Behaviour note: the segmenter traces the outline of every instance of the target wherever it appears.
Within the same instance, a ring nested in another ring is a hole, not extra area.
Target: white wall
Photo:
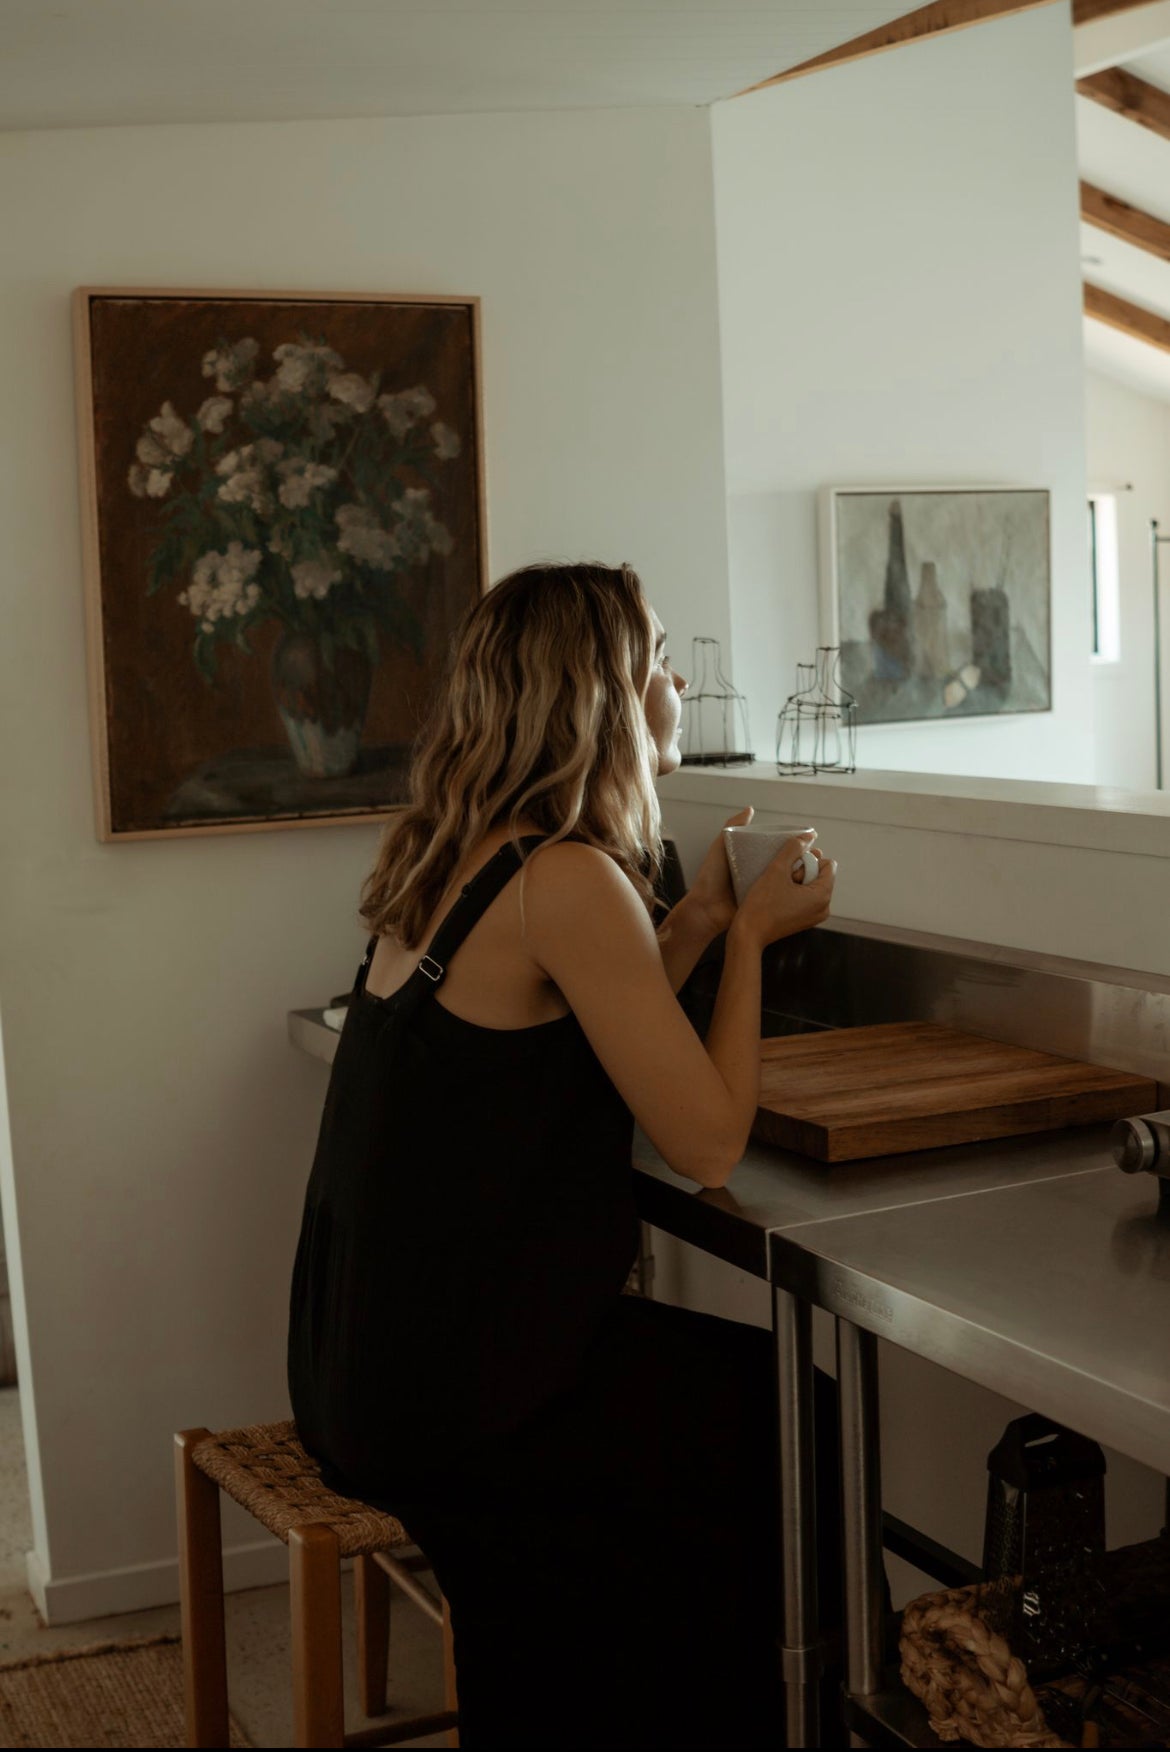
[[[1048,714],[864,729],[858,755],[867,768],[1092,780],[1089,602],[1085,533],[1080,284],[1071,29],[1067,8],[1050,6],[886,53],[715,106],[713,126],[736,681],[749,695],[755,752],[772,758],[777,710],[794,685],[794,668],[817,644],[816,491],[821,485],[1002,483],[1047,486],[1053,491],[1054,709]]]
[[[1120,659],[1093,665],[1098,782],[1126,788],[1153,788],[1155,783],[1153,567],[1150,522],[1157,518],[1161,534],[1170,536],[1170,405],[1097,373],[1085,373],[1086,432],[1089,484],[1096,489],[1116,492],[1120,585]],[[1161,545],[1163,724],[1163,783],[1170,784],[1170,622],[1170,545]]]
[[[169,1441],[173,1430],[286,1416],[284,1348],[288,1276],[325,1078],[285,1041],[285,1012],[346,987],[360,950],[354,908],[376,835],[360,827],[114,845],[95,843],[90,792],[69,306],[76,284],[472,292],[483,296],[486,437],[492,574],[543,555],[627,559],[641,569],[675,640],[728,631],[717,329],[708,115],[692,108],[334,123],[42,132],[0,139],[0,187],[12,249],[2,282],[4,637],[0,644],[0,990],[5,1022],[14,1167],[0,1163],[14,1288],[23,1281],[29,1325],[21,1360],[37,1532],[31,1575],[48,1613],[62,1620],[176,1597]],[[228,1545],[261,1540],[229,1564],[230,1585],[279,1574],[280,1549],[240,1514],[227,1523]]]

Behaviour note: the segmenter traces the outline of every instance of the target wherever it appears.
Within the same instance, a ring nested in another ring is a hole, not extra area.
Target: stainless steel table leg
[[[782,1654],[788,1746],[816,1748],[820,1742],[819,1702],[820,1656],[817,1599],[817,1553],[815,1507],[815,1443],[810,1305],[775,1287],[773,1328],[777,1387],[782,1585]]]
[[[639,1224],[639,1236],[636,1266],[638,1280],[639,1294],[646,1299],[653,1299],[653,1283],[655,1272],[655,1261],[650,1226],[642,1220]]]
[[[838,1316],[836,1323],[836,1337],[842,1473],[842,1530],[846,1617],[845,1689],[855,1696],[866,1696],[880,1690],[882,1663],[882,1567],[880,1453],[877,1351],[876,1337]],[[851,1734],[851,1745],[864,1746],[868,1742]]]

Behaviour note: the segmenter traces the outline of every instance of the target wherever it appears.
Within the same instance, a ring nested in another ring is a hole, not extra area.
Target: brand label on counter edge
[[[895,1310],[879,1298],[855,1287],[844,1277],[832,1277],[827,1285],[829,1294],[835,1304],[843,1305],[842,1312],[847,1308],[852,1308],[891,1325],[895,1319]]]

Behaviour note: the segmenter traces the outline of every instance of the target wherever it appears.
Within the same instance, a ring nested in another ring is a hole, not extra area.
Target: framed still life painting
[[[840,683],[856,699],[859,725],[1045,711],[1051,708],[1050,494],[1044,489],[1007,487],[827,488],[821,492],[821,643],[840,647]]]
[[[85,509],[87,621],[98,835],[109,840],[380,818],[405,801],[411,749],[439,682],[454,626],[486,585],[478,300],[471,298],[350,294],[252,293],[81,288],[75,295],[80,448]]]

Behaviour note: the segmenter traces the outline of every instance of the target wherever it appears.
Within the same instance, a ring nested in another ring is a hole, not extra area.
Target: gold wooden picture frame
[[[454,627],[487,585],[479,299],[461,296],[81,287],[74,302],[91,727],[98,838],[122,840],[380,820],[405,802],[412,746],[442,676]]]

